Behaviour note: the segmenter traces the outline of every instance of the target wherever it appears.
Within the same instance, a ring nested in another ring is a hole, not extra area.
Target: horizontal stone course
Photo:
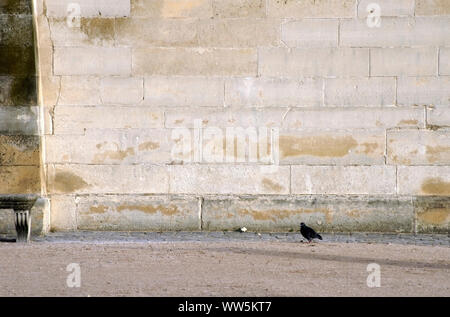
[[[425,113],[423,107],[334,107],[294,108],[259,108],[237,109],[233,108],[217,109],[198,108],[165,110],[165,128],[193,128],[196,119],[200,120],[203,127],[280,127],[292,130],[301,129],[328,129],[332,130],[339,129],[377,129],[425,127]]]
[[[56,47],[113,47],[116,42],[117,33],[116,26],[116,19],[112,18],[94,17],[83,17],[73,24],[68,23],[67,18],[49,18],[49,31],[51,39],[51,44]]]
[[[203,211],[202,215],[203,229],[208,230],[235,230],[244,226],[251,231],[298,231],[300,222],[304,222],[313,227],[319,232],[359,231],[374,232],[411,232],[413,228],[414,213],[412,200],[408,198],[364,196],[343,196],[310,195],[306,196],[269,196],[217,197],[205,198],[202,204]]]

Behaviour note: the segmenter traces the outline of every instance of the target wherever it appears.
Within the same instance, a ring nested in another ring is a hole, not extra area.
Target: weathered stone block
[[[143,99],[143,86],[144,86],[142,78],[128,77],[111,77],[107,78],[102,78],[100,85],[100,94],[101,100],[103,104],[124,105],[136,105],[141,103]]]
[[[121,132],[96,133],[80,136],[59,135],[49,136],[46,137],[46,163],[53,163],[92,164],[132,164],[155,163],[171,163],[171,152],[173,145],[171,138],[171,130],[152,129]]]
[[[211,0],[131,0],[131,16],[148,17],[177,18],[195,17],[200,18],[207,18],[212,17],[212,9]]]
[[[54,51],[54,75],[61,75],[131,75],[131,49],[123,47],[57,47]]]
[[[136,47],[167,46],[174,46],[178,47],[187,46],[198,46],[198,23],[196,19],[162,19],[125,18],[116,20],[116,42],[120,45]]]
[[[414,16],[414,5],[415,0],[398,0],[394,1],[388,0],[378,0],[375,2],[371,0],[362,0],[358,2],[358,18],[367,18],[368,15],[371,8],[370,4],[375,3],[380,7],[380,16],[383,17],[408,16]]]
[[[450,231],[450,197],[417,197],[414,202],[416,229],[417,233],[439,233],[448,234]]]
[[[113,195],[106,196],[87,196],[79,197],[77,205],[78,227],[81,230],[116,230],[129,231],[170,230],[200,230],[199,208],[198,199],[194,197],[160,196]]]
[[[340,43],[342,46],[361,47],[396,47],[423,46],[427,45],[431,46],[450,45],[450,38],[447,31],[450,21],[450,17],[420,18],[392,18],[386,17],[381,19],[380,27],[368,27],[366,19],[348,20],[342,20],[340,27]]]
[[[37,104],[36,81],[36,76],[23,77],[25,76],[0,76],[0,104],[3,106],[33,106]]]
[[[241,18],[239,19],[223,19],[217,20],[213,19],[203,20],[199,22],[198,29],[199,31],[198,36],[199,46],[204,47],[246,47],[275,46],[279,46],[279,36],[280,20],[266,19]]]
[[[133,50],[133,75],[172,75],[195,76],[255,76],[257,72],[257,53],[255,49],[251,48],[234,49],[216,48],[138,48]]]
[[[336,76],[344,77],[351,76],[368,76],[369,72],[369,53],[368,49],[360,48],[351,49],[331,48],[299,49],[271,48],[261,48],[259,51],[259,67],[258,71],[261,76],[296,77]]]
[[[398,77],[397,96],[397,100],[398,104],[406,105],[409,104],[415,104],[450,105],[450,77]]]
[[[0,47],[0,56],[3,58],[0,58],[0,75],[13,75],[18,77],[25,78],[35,76],[36,73],[35,68],[35,62],[34,49],[31,45],[30,47]]]
[[[27,165],[40,165],[39,146],[39,136],[13,135],[9,136],[5,135],[0,135],[0,166]]]
[[[442,15],[450,15],[450,4],[448,1],[444,0],[435,0],[431,1],[427,0],[416,0],[416,6],[415,13],[417,16]]]
[[[179,166],[174,165],[169,166],[170,176],[170,193],[181,194],[289,194],[289,167],[283,166],[279,166],[275,172],[271,173],[265,172],[264,168],[257,166],[243,165],[221,166],[201,165]]]
[[[281,164],[294,164],[298,165],[302,164],[315,165],[380,165],[384,164],[385,143],[385,130],[379,130],[377,131],[354,131],[350,132],[340,131],[295,131],[290,132],[280,131],[279,146],[279,156]]]
[[[432,107],[427,107],[427,126],[432,127],[430,128],[446,127],[450,127],[450,107],[448,106],[434,106]]]
[[[351,0],[316,0],[294,1],[270,0],[268,2],[268,15],[272,17],[302,18],[330,18],[334,17],[347,18],[353,17],[355,10],[355,1]]]
[[[76,231],[77,229],[76,200],[76,196],[62,195],[52,195],[51,200],[51,214],[50,218],[51,220],[51,231]]]
[[[401,131],[387,131],[387,145],[388,163],[398,165],[450,165],[450,130],[428,131],[430,130],[405,130]]]
[[[89,77],[81,76],[62,76],[60,86],[60,92],[58,100],[58,105],[97,105],[101,103],[100,92],[100,80],[98,77],[88,76]]]
[[[5,194],[31,194],[40,193],[41,189],[40,174],[40,170],[39,166],[0,166],[0,193]]]
[[[241,127],[245,128],[250,127],[280,127],[282,119],[287,110],[283,109],[247,109],[237,110],[233,108],[220,109],[194,108],[187,110],[183,109],[177,110],[167,110],[165,113],[165,126],[168,128],[194,128],[195,120],[200,120],[202,127],[218,127],[222,128],[231,127]]]
[[[144,104],[156,106],[191,106],[222,107],[224,103],[224,80],[220,78],[214,78],[187,76],[181,77],[149,77],[145,78],[145,97]]]
[[[0,46],[5,47],[33,47],[33,20],[31,15],[6,15],[0,14]]]
[[[275,78],[256,78],[250,77],[248,78],[237,78],[227,80],[225,84],[225,102],[227,106],[256,106],[260,107],[281,106],[318,106],[322,105],[323,99],[323,79],[307,79],[295,80]]]
[[[437,50],[433,47],[426,47],[424,48],[373,48],[370,52],[370,70],[371,76],[435,76],[437,73]]]
[[[398,194],[403,195],[434,196],[450,196],[450,166],[398,166]]]
[[[396,89],[395,78],[383,77],[372,77],[370,78],[358,78],[344,79],[340,78],[328,79],[325,80],[325,105],[335,106],[336,105],[372,106],[387,105],[395,105]]]
[[[312,48],[321,47],[337,47],[338,43],[338,33],[339,21],[331,19],[309,19],[311,20],[291,21],[282,24],[281,38],[284,43],[290,47]]]
[[[292,166],[291,177],[292,182],[291,187],[292,194],[332,194],[339,195],[343,194],[352,195],[372,195],[395,194],[396,188],[396,168],[391,166]]]
[[[212,0],[212,3],[214,16],[221,18],[251,17],[266,17],[266,0],[230,0],[226,1],[220,0]]]
[[[2,0],[4,1],[0,1],[0,14],[32,14],[31,5],[30,1],[28,0],[20,0],[8,1]]]
[[[55,108],[55,134],[83,134],[87,131],[110,129],[136,129],[159,128],[163,127],[164,120],[162,111],[149,108],[141,107],[98,106],[94,107],[72,106],[61,106]]]
[[[0,106],[0,134],[13,135],[37,135],[38,133],[37,116],[39,111],[37,106],[32,107],[10,106]]]

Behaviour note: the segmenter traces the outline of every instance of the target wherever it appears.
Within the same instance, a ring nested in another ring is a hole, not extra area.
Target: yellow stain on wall
[[[187,11],[190,11],[204,3],[205,0],[167,0],[169,1],[164,1],[164,4],[161,11],[161,15],[164,17],[175,17],[184,16]]]

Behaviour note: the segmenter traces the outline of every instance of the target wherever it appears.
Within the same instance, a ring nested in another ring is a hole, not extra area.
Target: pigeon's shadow
[[[0,237],[0,243],[4,242],[5,243],[11,243],[16,242],[16,239],[14,238],[10,238]]]
[[[431,263],[415,261],[414,262],[403,260],[397,260],[374,258],[338,255],[310,253],[287,251],[265,250],[250,248],[239,248],[234,247],[230,248],[220,248],[208,249],[213,251],[251,255],[260,255],[291,258],[307,260],[332,261],[336,262],[368,264],[376,262],[376,264],[397,266],[407,268],[421,268],[444,269],[450,270],[450,264],[440,263]]]

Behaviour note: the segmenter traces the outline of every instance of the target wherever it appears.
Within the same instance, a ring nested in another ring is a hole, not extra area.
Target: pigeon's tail
[[[316,234],[316,238],[320,239],[321,241],[322,239],[322,238],[320,234]]]

